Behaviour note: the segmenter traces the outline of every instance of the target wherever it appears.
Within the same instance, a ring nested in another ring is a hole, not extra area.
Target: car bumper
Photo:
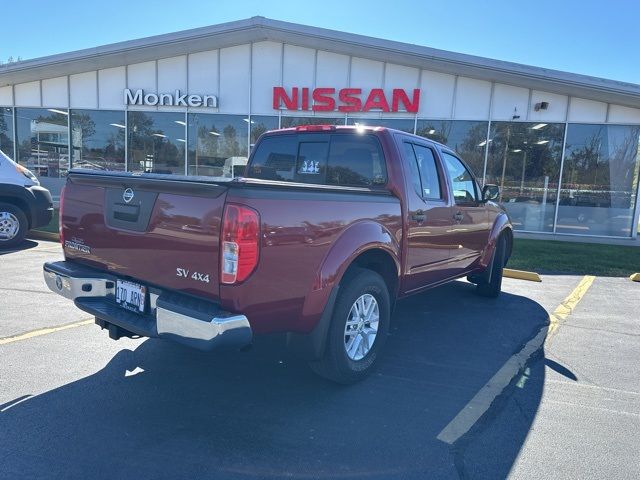
[[[31,228],[36,228],[48,225],[52,220],[54,208],[51,195],[49,191],[43,187],[39,186],[34,186],[27,188],[33,197],[33,201],[31,207]]]
[[[211,350],[219,348],[240,348],[252,342],[252,331],[246,316],[223,311],[215,303],[196,299],[174,292],[149,287],[149,305],[148,312],[144,314],[133,313],[120,307],[115,301],[115,288],[117,277],[73,262],[61,261],[43,264],[44,278],[48,288],[54,292],[74,301],[77,307],[95,316],[97,325],[108,329],[111,337],[116,339],[122,336],[139,336],[165,338],[202,350]]]

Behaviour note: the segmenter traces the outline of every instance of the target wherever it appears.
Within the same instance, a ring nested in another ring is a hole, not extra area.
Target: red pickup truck
[[[343,384],[359,380],[372,369],[387,334],[396,299],[466,276],[483,296],[497,296],[501,290],[502,271],[512,249],[512,227],[505,210],[491,200],[498,198],[497,186],[486,185],[481,192],[473,173],[451,149],[415,135],[380,127],[341,127],[313,125],[268,132],[259,139],[249,159],[244,177],[230,180],[145,173],[141,174],[71,170],[61,199],[60,234],[66,261],[44,264],[44,277],[51,290],[73,300],[79,308],[95,316],[97,325],[108,330],[111,338],[138,336],[166,338],[202,349],[250,345],[254,334],[286,332],[288,346],[304,358],[320,374]]]

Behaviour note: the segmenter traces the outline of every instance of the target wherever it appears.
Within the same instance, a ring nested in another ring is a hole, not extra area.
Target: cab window
[[[258,145],[247,171],[247,177],[272,180],[331,185],[365,187],[373,188],[385,185],[387,181],[386,164],[378,138],[372,135],[320,134],[305,135],[287,135],[266,137]]]
[[[446,152],[442,152],[445,165],[451,178],[453,190],[454,199],[456,203],[476,203],[478,198],[477,187],[474,179],[467,167],[456,157]]]

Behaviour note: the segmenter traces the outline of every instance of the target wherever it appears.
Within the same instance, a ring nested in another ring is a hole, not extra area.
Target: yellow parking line
[[[630,279],[635,282],[640,282],[640,273],[635,273],[630,276]]]
[[[542,282],[539,274],[535,272],[524,271],[511,269],[506,269],[506,267],[503,271],[503,276],[505,277],[524,280],[536,282]]]
[[[0,338],[0,345],[3,345],[36,337],[68,329],[95,323],[93,318],[72,323],[51,327],[43,328],[12,336]]]
[[[581,281],[578,285],[564,301],[555,309],[553,313],[549,314],[549,324],[546,342],[548,342],[560,325],[572,312],[593,283],[596,277],[587,275]]]
[[[595,279],[595,276],[585,276],[572,292],[556,309],[553,314],[549,315],[550,322],[549,326],[543,326],[533,338],[527,342],[521,350],[508,359],[498,371],[476,394],[469,402],[436,437],[443,442],[453,444],[470,430],[492,405],[494,401],[523,369],[532,355],[541,349],[549,338],[552,332],[556,330],[560,321],[565,320],[585,294]]]

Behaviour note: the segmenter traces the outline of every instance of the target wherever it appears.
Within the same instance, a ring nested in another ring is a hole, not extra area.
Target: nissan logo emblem
[[[123,193],[123,197],[122,197],[125,202],[128,203],[134,198],[134,193],[132,189],[130,188],[126,188]]]

